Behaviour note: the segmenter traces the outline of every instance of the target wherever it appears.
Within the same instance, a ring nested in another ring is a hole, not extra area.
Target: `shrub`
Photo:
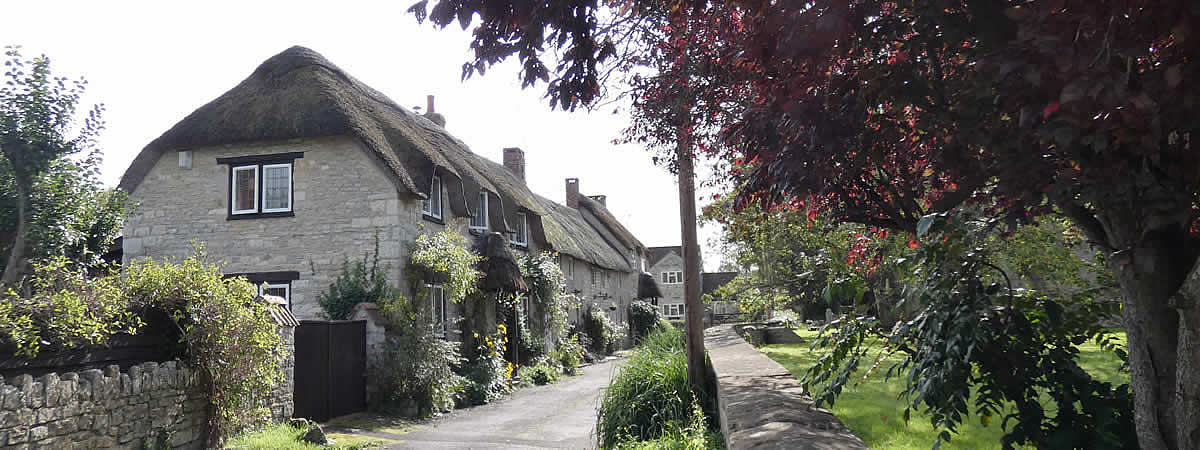
[[[385,298],[392,298],[398,296],[398,291],[387,284],[387,266],[381,267],[378,262],[379,248],[379,238],[376,232],[374,251],[369,258],[365,254],[362,259],[351,262],[349,259],[344,259],[342,267],[334,282],[318,298],[318,303],[322,308],[325,316],[331,320],[349,320],[355,306],[361,303],[373,303]]]
[[[593,305],[584,312],[582,319],[582,331],[587,335],[589,343],[587,349],[598,354],[610,353],[615,344],[615,338],[614,327],[608,316],[595,305]]]
[[[135,334],[144,323],[130,309],[129,300],[125,294],[118,278],[110,276],[90,278],[86,269],[71,263],[64,257],[56,257],[34,264],[34,275],[31,281],[32,296],[24,299],[12,288],[0,296],[0,342],[15,346],[15,354],[20,357],[35,358],[43,347],[64,348],[105,344],[110,337],[118,333]]]
[[[482,257],[473,252],[465,237],[447,229],[432,235],[423,234],[418,236],[413,244],[411,251],[410,265],[413,270],[409,270],[410,284],[414,287],[425,282],[419,277],[436,274],[447,277],[444,286],[448,299],[456,303],[460,302],[476,291],[478,281],[482,275],[476,268]]]
[[[510,381],[515,367],[504,359],[504,354],[508,341],[506,325],[499,324],[496,332],[489,336],[483,336],[476,348],[468,356],[467,363],[461,370],[462,375],[466,378],[466,384],[459,399],[460,403],[467,405],[480,405],[488,403],[511,391]],[[474,338],[479,339],[481,335],[475,334]]]
[[[427,313],[422,306],[424,302],[413,302],[401,296],[394,299],[379,300],[379,309],[387,325],[388,331],[384,356],[371,366],[371,377],[377,380],[382,390],[383,398],[372,408],[383,410],[398,410],[404,414],[424,417],[453,408],[455,395],[464,389],[465,380],[453,371],[453,367],[461,363],[458,343],[446,341],[435,336],[427,321]]]
[[[284,380],[280,365],[283,349],[280,335],[266,303],[250,301],[257,296],[255,287],[241,278],[225,278],[217,265],[208,263],[202,248],[197,248],[193,254],[180,263],[142,260],[124,267],[124,282],[131,302],[135,307],[156,308],[166,313],[180,329],[190,363],[204,374],[203,378],[207,383],[207,397],[216,412],[209,420],[209,446],[217,445],[228,435],[267,418],[270,412],[267,403],[275,387]]]
[[[531,382],[537,385],[544,385],[552,383],[558,380],[562,372],[555,363],[547,361],[542,361],[534,365],[521,367],[517,372],[523,383]]]
[[[648,302],[642,301],[634,301],[628,306],[629,329],[635,344],[640,343],[642,339],[655,330],[662,318],[659,308]]]
[[[684,349],[684,332],[677,330],[664,330],[653,333],[646,337],[628,362],[614,378],[604,393],[598,413],[596,431],[599,445],[603,448],[611,448],[624,440],[632,439],[640,441],[658,438],[672,426],[686,426],[694,421],[694,410],[697,403],[687,379],[687,364]]]
[[[558,346],[548,353],[549,360],[560,367],[563,374],[572,375],[576,373],[578,366],[582,363],[583,359],[584,348],[579,344],[579,335],[573,334],[568,338],[561,341]]]

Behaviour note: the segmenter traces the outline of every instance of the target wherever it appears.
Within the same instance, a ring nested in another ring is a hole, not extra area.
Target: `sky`
[[[87,78],[88,89],[84,104],[104,103],[107,128],[98,141],[105,155],[101,173],[104,183],[114,186],[139,150],[190,113],[235,86],[266,59],[294,45],[308,46],[363,82],[384,93],[400,105],[424,108],[427,95],[435,95],[436,110],[447,118],[446,130],[465,142],[476,153],[500,163],[502,148],[516,146],[525,150],[527,182],[532,190],[557,202],[565,202],[565,178],[579,178],[582,194],[607,196],[608,207],[647,247],[680,245],[678,187],[673,174],[651,162],[651,153],[637,146],[612,144],[629,120],[625,110],[610,107],[598,112],[553,112],[543,98],[544,85],[522,90],[516,75],[518,68],[515,59],[488,71],[485,76],[461,80],[461,65],[470,59],[470,34],[455,25],[439,30],[429,23],[419,24],[406,10],[415,0],[380,2],[236,1],[175,2],[8,0],[0,8],[7,20],[0,30],[0,46],[21,45],[24,56],[49,55],[55,75]],[[699,230],[705,269],[715,271],[720,262],[713,241],[718,231],[712,226]]]

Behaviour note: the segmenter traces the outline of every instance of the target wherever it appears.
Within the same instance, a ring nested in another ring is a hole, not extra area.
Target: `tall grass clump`
[[[695,424],[704,424],[704,415],[688,383],[684,333],[674,328],[657,331],[647,336],[636,350],[628,363],[613,380],[605,392],[598,412],[597,431],[598,444],[602,448],[613,448],[619,445],[626,446],[632,441],[651,441],[662,438],[666,434],[681,435],[685,432],[707,433],[707,430],[698,430]]]

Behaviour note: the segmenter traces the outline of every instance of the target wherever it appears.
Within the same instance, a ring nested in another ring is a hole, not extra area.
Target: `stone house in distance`
[[[647,270],[659,284],[663,296],[659,299],[657,304],[665,317],[672,320],[683,320],[685,313],[685,307],[683,277],[684,265],[682,246],[664,246],[647,248],[648,266]],[[709,294],[732,280],[737,276],[737,272],[706,272],[701,274],[701,295]],[[710,308],[712,313],[719,314],[729,314],[736,313],[738,306],[727,302],[715,302]]]
[[[368,255],[378,242],[380,264],[389,267],[388,281],[405,291],[409,246],[419,234],[451,229],[479,243],[492,233],[502,233],[513,253],[557,251],[571,292],[605,310],[616,323],[625,323],[626,306],[633,300],[647,250],[606,208],[605,197],[580,195],[579,179],[566,178],[566,206],[531,192],[526,185],[524,151],[514,148],[503,149],[503,165],[481,157],[445,130],[446,120],[434,111],[432,97],[424,116],[405,109],[307,48],[293,47],[265,61],[243,82],[191,114],[144,148],[125,173],[119,185],[138,206],[124,226],[124,259],[183,257],[191,252],[193,240],[204,244],[211,259],[224,262],[226,274],[241,275],[256,284],[267,283],[267,293],[285,298],[296,317],[309,320],[322,317],[317,298],[337,276],[345,259]],[[443,323],[456,312],[437,285],[430,286],[428,302]]]

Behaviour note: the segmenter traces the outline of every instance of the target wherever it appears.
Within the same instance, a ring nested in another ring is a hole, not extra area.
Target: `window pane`
[[[435,176],[433,179],[433,185],[431,189],[430,210],[431,214],[436,217],[442,217],[442,198],[440,177]]]
[[[481,191],[479,194],[478,204],[474,215],[470,221],[470,227],[475,228],[488,228],[487,213],[487,195],[485,191]]]
[[[263,170],[264,184],[264,193],[263,206],[264,210],[290,210],[291,206],[290,202],[291,190],[291,169],[290,165],[274,165],[272,166],[264,166]]]
[[[433,286],[429,288],[430,294],[430,309],[432,318],[431,322],[434,332],[439,335],[444,333],[445,329],[445,305],[444,292],[442,286]]]
[[[256,190],[257,186],[256,179],[256,167],[234,168],[234,211],[251,211],[255,210]]]

